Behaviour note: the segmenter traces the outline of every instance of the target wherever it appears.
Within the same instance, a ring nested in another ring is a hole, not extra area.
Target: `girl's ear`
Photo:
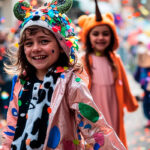
[[[83,27],[85,23],[88,19],[89,17],[87,15],[83,15],[78,18],[78,23],[80,27]]]
[[[21,21],[24,21],[24,19],[26,15],[26,11],[29,10],[30,10],[30,4],[26,2],[20,1],[18,2],[14,5],[13,11],[16,18]]]
[[[113,22],[114,22],[114,18],[113,14],[109,13],[107,13],[106,16],[108,18]]]

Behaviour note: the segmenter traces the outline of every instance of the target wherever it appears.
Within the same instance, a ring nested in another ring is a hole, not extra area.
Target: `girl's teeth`
[[[38,56],[33,58],[37,60],[38,59],[43,59],[47,57],[45,56]]]

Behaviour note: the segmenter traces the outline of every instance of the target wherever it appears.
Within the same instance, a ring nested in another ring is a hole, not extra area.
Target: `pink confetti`
[[[67,41],[66,44],[69,48],[71,48],[73,44],[71,43],[73,42]]]
[[[6,105],[5,104],[4,109],[8,109],[8,106]]]

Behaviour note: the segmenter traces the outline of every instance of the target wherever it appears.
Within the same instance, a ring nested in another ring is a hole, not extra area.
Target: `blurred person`
[[[144,33],[140,35],[139,35],[137,47],[137,65],[136,70],[134,76],[135,80],[140,83],[141,87],[144,91],[143,96],[138,99],[141,100],[142,98],[143,106],[143,110],[144,116],[145,116],[147,120],[147,124],[145,126],[146,128],[150,128],[150,51],[147,46],[148,44],[148,38]]]
[[[9,75],[5,73],[4,68],[4,62],[6,62],[8,60],[6,56],[6,49],[8,48],[7,35],[8,35],[6,30],[4,29],[2,30],[1,28],[0,33],[0,109],[1,119],[6,119],[6,116],[8,108],[10,95],[11,89],[11,80],[10,76],[7,76]]]
[[[98,107],[103,113],[107,122],[112,126],[123,143],[127,148],[127,143],[124,126],[124,107],[130,112],[137,110],[138,106],[137,100],[135,98],[132,94],[129,86],[125,70],[122,62],[120,58],[116,52],[115,52],[119,45],[119,42],[115,24],[114,23],[114,19],[112,14],[108,13],[102,16],[98,8],[97,1],[96,2],[96,15],[89,15],[91,16],[84,15],[79,17],[78,22],[81,29],[81,39],[84,45],[86,53],[82,58],[83,63],[86,70],[89,76],[90,81],[89,88],[93,97],[94,101]]]

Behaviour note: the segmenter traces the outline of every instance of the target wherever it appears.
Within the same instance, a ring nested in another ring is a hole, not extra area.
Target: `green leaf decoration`
[[[66,34],[65,33],[66,29],[67,28],[63,27],[61,29],[61,33],[65,38]]]
[[[55,23],[55,20],[51,18],[51,20],[49,22],[50,26],[52,23]]]
[[[89,120],[94,123],[98,121],[99,119],[99,115],[97,111],[92,107],[88,105],[83,103],[79,103],[79,110],[82,115]]]
[[[26,11],[27,10],[23,9],[23,7],[26,8],[30,8],[30,4],[29,4],[26,2],[17,2],[14,6],[13,11],[15,16],[18,20],[23,21],[26,15]]]
[[[72,21],[69,17],[69,23],[73,22]]]
[[[74,41],[75,47],[77,50],[78,52],[79,48],[79,47],[77,43],[75,42]]]

